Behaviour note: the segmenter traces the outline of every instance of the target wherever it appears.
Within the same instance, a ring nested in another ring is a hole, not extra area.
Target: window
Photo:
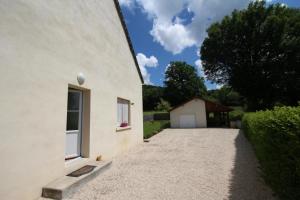
[[[81,121],[80,123],[81,108],[82,98],[82,94],[80,91],[74,90],[69,89],[68,95],[67,114],[67,123],[66,130],[69,131],[79,130]]]
[[[130,125],[130,113],[129,115],[130,109],[130,103],[129,101],[124,99],[118,98],[117,103],[117,126],[120,127],[126,127]]]

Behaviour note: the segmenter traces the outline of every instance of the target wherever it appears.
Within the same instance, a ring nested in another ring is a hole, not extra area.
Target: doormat
[[[95,169],[93,168],[97,168],[95,167],[97,166],[87,165],[83,167],[67,175],[67,176],[74,177],[78,177],[86,174],[89,173]]]

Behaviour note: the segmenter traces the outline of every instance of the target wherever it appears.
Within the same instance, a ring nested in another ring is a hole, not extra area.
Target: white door
[[[82,93],[81,91],[69,89],[68,93],[67,114],[66,136],[66,141],[65,158],[68,159],[79,157],[81,154],[81,141],[82,111]]]
[[[195,115],[180,115],[180,128],[195,128],[196,126],[196,124]]]

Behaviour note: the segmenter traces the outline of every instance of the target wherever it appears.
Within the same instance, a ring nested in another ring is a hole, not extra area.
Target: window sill
[[[130,130],[131,128],[131,126],[126,126],[128,127],[118,127],[116,128],[116,132],[125,131],[126,130]]]

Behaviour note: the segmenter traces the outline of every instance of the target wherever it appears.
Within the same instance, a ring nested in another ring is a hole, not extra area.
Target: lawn
[[[150,121],[144,122],[144,137],[145,139],[149,138],[154,135],[161,131],[162,130],[166,128],[168,128],[170,127],[170,123],[169,120],[162,120],[158,121]]]
[[[143,113],[144,117],[145,115],[149,115],[161,113],[166,113],[168,112],[160,111],[144,111]]]

